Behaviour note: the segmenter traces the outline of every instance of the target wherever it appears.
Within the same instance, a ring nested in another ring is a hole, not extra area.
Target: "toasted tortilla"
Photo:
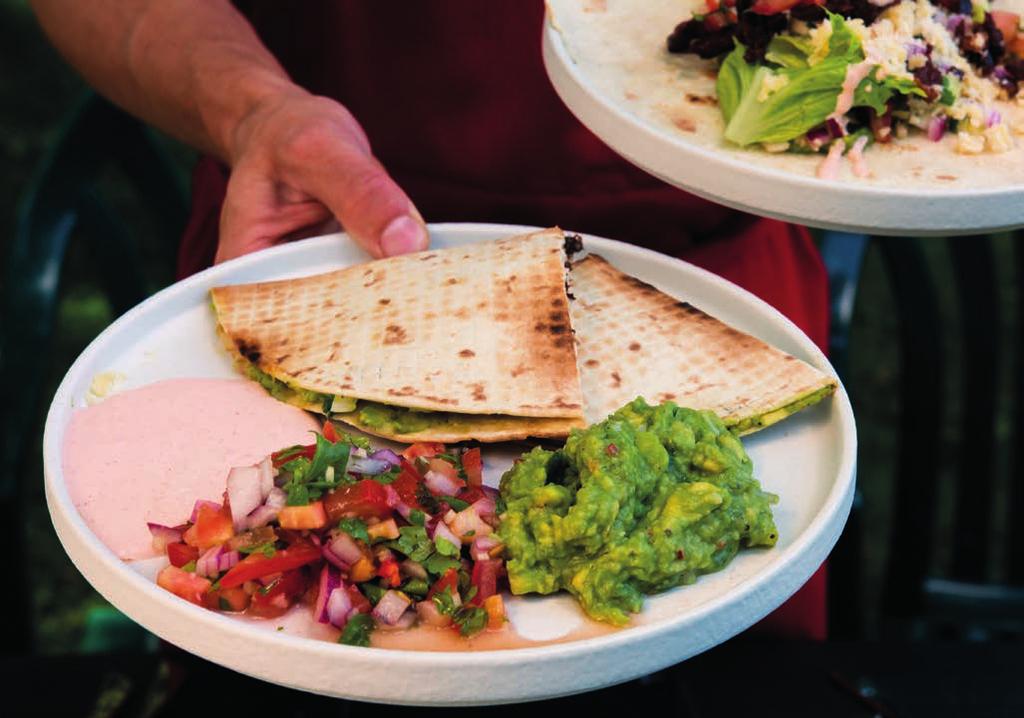
[[[565,285],[565,238],[559,229],[551,229],[506,239],[389,258],[320,275],[280,281],[215,288],[210,292],[220,329],[232,351],[266,375],[297,389],[414,409],[489,417],[482,433],[492,440],[533,435],[517,417],[535,417],[541,435],[565,436],[571,426],[579,425],[583,409]],[[297,398],[303,408],[315,408]]]
[[[571,272],[574,300],[571,305],[588,424],[598,422],[639,395],[652,404],[670,400],[682,406],[715,411],[737,434],[749,433],[779,421],[835,392],[836,380],[806,363],[728,325],[634,277],[620,271],[599,256],[592,254],[574,263]]]
[[[423,431],[401,434],[366,425],[360,422],[357,413],[336,415],[334,418],[366,433],[402,443],[427,442],[453,443],[463,441],[495,442],[524,440],[530,438],[545,438],[558,439],[565,438],[571,429],[586,427],[584,419],[521,417],[490,415],[462,415],[458,418],[449,414],[445,420]]]
[[[663,137],[705,152],[709,151],[753,169],[774,171],[814,178],[822,156],[767,152],[759,148],[741,149],[723,140],[724,125],[716,94],[717,61],[667,53],[666,39],[680,22],[690,18],[701,0],[547,0],[549,22],[560,34],[577,71],[585,78],[587,85],[618,112],[634,117]],[[843,164],[840,179],[855,181],[858,187],[895,188],[902,192],[1007,190],[1017,192],[1024,183],[1024,142],[1018,134],[1016,148],[1006,152],[969,155],[956,153],[956,135],[949,132],[941,142],[931,142],[923,132],[890,143],[873,145],[864,155],[873,176],[855,179],[847,162]],[[1024,106],[1015,102],[1000,102],[997,109],[1011,127],[1024,128]],[[993,0],[991,7],[1020,12],[1024,5],[1020,0]],[[701,194],[700,185],[690,189]]]

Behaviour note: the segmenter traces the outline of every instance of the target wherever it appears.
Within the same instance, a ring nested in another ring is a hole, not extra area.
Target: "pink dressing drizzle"
[[[863,79],[867,77],[875,63],[870,58],[848,67],[841,90],[837,98],[836,108],[830,116],[837,118],[844,116],[853,106],[855,91]]]
[[[836,139],[830,146],[827,156],[821,162],[817,170],[817,177],[823,179],[838,179],[839,168],[842,157],[845,144],[842,139]]]
[[[870,172],[863,154],[863,150],[868,141],[868,136],[860,136],[854,143],[847,154],[852,166],[852,171],[855,176],[861,178],[868,177]]]

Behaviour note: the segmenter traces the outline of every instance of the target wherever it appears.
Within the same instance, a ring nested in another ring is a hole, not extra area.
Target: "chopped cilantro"
[[[386,592],[386,590],[378,585],[370,582],[365,582],[359,585],[362,592],[373,605],[377,604]]]
[[[389,470],[381,474],[368,477],[383,485],[388,485],[394,482],[398,477],[400,472],[397,467],[394,467]]]
[[[469,503],[460,499],[450,496],[444,496],[441,500],[449,505],[454,510],[458,512],[464,510],[469,507]]]
[[[235,611],[232,605],[225,597],[219,597],[219,606],[220,610],[225,611]]]
[[[424,509],[427,513],[436,514],[440,509],[440,505],[438,501],[429,490],[424,483],[420,482],[417,486],[416,491],[416,497],[417,501]]]
[[[466,531],[463,535],[463,537],[470,538],[474,537],[475,535],[475,530],[468,530],[470,531]]]
[[[348,620],[339,638],[339,643],[356,646],[368,647],[370,644],[370,637],[374,627],[374,621],[370,615],[361,613],[357,613]]]
[[[245,554],[262,553],[267,558],[273,557],[276,551],[275,546],[273,542],[268,541],[259,544],[240,547],[237,550],[241,553]]]
[[[196,561],[192,560],[185,564],[181,568],[182,570],[187,572],[194,573],[196,569]]]
[[[440,454],[435,454],[433,458],[439,458],[444,460],[456,467],[460,466],[461,463],[458,456],[456,454],[448,453],[438,453]]]
[[[421,579],[409,579],[401,588],[402,591],[406,593],[421,596],[425,596],[429,589],[427,582]]]
[[[487,612],[480,606],[456,605],[450,587],[446,587],[444,591],[436,593],[433,598],[435,605],[441,614],[451,617],[453,622],[459,627],[460,634],[467,637],[478,633],[486,627],[488,620]],[[467,593],[467,603],[475,592]]]
[[[495,500],[495,513],[499,516],[507,512],[507,506],[503,497],[499,494]]]
[[[424,512],[417,509],[412,509],[408,518],[408,519],[411,524],[421,526],[425,525],[426,516]]]
[[[333,467],[336,479],[343,475],[347,466],[350,452],[350,445],[340,440],[336,443],[331,443],[320,434],[316,434],[316,451],[307,476],[309,481],[317,480],[324,476],[328,467]]]
[[[312,461],[304,456],[298,456],[284,463],[281,468],[289,477],[283,487],[287,493],[287,505],[292,506],[302,506],[321,498],[325,490],[332,489],[349,480],[346,472],[351,446],[344,439],[332,444],[320,434],[315,434],[316,448]]]
[[[284,626],[278,626],[276,630],[279,631],[279,632],[284,630]]]
[[[357,518],[344,518],[339,521],[338,525],[338,529],[346,533],[353,538],[370,544],[370,539],[368,533],[366,524],[361,520]]]
[[[439,535],[434,538],[434,543],[437,553],[443,556],[452,557],[458,557],[460,554],[460,548],[447,539]]]
[[[410,559],[419,562],[428,558],[434,550],[434,545],[428,537],[424,526],[404,526],[399,529],[400,537],[396,540],[387,542],[386,546],[400,552]]]
[[[325,417],[328,417],[328,421],[331,414],[331,409],[333,405],[335,399],[334,395],[327,394],[323,396],[323,401],[321,406],[321,410]]]
[[[424,561],[422,563],[424,567],[430,575],[442,576],[450,569],[458,569],[462,564],[455,558],[450,558],[438,553],[434,553]]]

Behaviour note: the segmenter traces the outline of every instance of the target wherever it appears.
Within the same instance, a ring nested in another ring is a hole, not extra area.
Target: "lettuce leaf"
[[[734,49],[725,59],[720,68],[716,85],[716,91],[720,108],[726,123],[730,121],[738,105],[747,92],[751,84],[757,67],[745,62],[744,55],[746,48],[737,41]]]
[[[864,106],[871,107],[878,115],[885,114],[887,104],[894,94],[911,95],[926,97],[926,93],[910,78],[899,78],[892,76],[887,76],[881,80],[876,80],[877,67],[857,87],[854,95],[853,106]]]

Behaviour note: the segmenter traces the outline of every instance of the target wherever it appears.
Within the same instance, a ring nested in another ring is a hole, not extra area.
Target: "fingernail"
[[[423,250],[427,247],[428,239],[425,227],[410,216],[405,215],[392,220],[382,232],[380,242],[381,248],[385,256],[390,256]]]

